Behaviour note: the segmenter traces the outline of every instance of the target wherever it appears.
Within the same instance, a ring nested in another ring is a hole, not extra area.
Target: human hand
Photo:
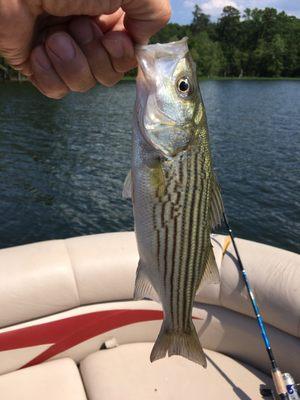
[[[112,86],[120,80],[124,74],[135,66],[134,43],[147,43],[150,37],[165,25],[170,17],[170,7],[169,0],[15,0],[0,0],[0,53],[10,65],[29,78],[34,85],[48,97],[58,99],[63,97],[70,91],[83,92],[88,90],[95,85],[97,81],[106,86]]]

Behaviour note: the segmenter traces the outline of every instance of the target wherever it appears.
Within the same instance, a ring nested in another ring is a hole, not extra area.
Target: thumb
[[[26,2],[22,2],[10,1],[0,0],[0,53],[7,61],[10,65],[28,75],[31,74],[26,64],[31,50],[31,44],[33,33],[35,17],[31,14],[29,9],[23,4]]]
[[[125,27],[135,42],[139,44],[147,44],[151,36],[157,32],[167,24],[171,16],[171,8],[169,0],[129,0],[123,1],[124,5],[122,7],[125,12],[125,22],[124,20]]]

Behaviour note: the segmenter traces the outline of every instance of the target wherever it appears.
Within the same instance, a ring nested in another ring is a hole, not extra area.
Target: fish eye
[[[177,90],[179,94],[183,97],[188,97],[192,92],[192,86],[189,79],[186,77],[182,77],[184,78],[180,78],[177,82]]]

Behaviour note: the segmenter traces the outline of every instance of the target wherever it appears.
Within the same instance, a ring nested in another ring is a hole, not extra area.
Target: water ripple
[[[131,135],[131,123],[135,97],[135,87],[133,83],[123,83],[111,89],[99,87],[86,94],[73,94],[59,102],[46,99],[27,84],[0,85],[0,248],[43,240],[103,232],[133,229],[132,213],[130,203],[121,198],[123,182],[130,167]],[[299,214],[300,185],[299,181],[300,119],[300,82],[284,82],[208,81],[201,84],[206,105],[215,167],[222,186],[227,212],[237,235],[295,251],[299,251],[300,218]]]

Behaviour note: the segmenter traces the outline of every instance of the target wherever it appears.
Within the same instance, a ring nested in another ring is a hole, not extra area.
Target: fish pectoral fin
[[[145,267],[143,265],[140,260],[137,268],[135,286],[134,296],[134,300],[140,300],[146,298],[151,299],[157,302],[161,302],[158,295],[152,284],[149,279],[145,271]]]
[[[220,275],[218,267],[216,263],[215,257],[214,255],[213,248],[211,247],[206,265],[204,271],[203,277],[201,281],[201,284],[205,283],[212,284],[219,284],[220,282]]]
[[[151,169],[151,184],[155,190],[157,194],[157,196],[161,197],[165,193],[165,189],[166,185],[164,172],[160,163]]]
[[[211,208],[211,221],[212,229],[214,229],[222,224],[223,218],[224,208],[220,187],[216,178],[214,175],[212,187]]]
[[[132,197],[132,174],[130,169],[126,177],[123,188],[122,197],[125,199],[131,199]]]
[[[205,368],[207,367],[206,357],[204,353],[195,328],[191,320],[189,330],[188,332],[177,332],[167,329],[166,322],[163,322],[159,335],[155,343],[150,356],[150,361],[152,362],[164,358],[168,354],[169,357],[174,355],[178,355],[186,358],[192,361],[201,365]]]

